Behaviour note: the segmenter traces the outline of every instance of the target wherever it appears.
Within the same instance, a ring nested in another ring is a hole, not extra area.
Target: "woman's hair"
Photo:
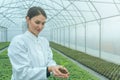
[[[47,16],[45,12],[42,8],[37,6],[38,7],[35,6],[33,7],[32,7],[28,10],[27,15],[29,18],[30,19],[36,16],[41,15],[43,15],[46,19],[47,17]]]

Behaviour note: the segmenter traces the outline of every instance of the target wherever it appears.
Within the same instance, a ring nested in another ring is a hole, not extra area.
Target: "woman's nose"
[[[41,24],[38,25],[39,28],[43,28],[43,25]]]
[[[40,29],[43,25],[41,24],[40,24],[38,25]]]

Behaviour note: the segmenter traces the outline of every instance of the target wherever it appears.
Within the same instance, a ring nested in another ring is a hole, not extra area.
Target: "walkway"
[[[54,50],[60,54],[67,58],[78,65],[80,67],[92,74],[97,77],[101,80],[110,80],[100,74],[94,71],[83,65],[72,59],[68,57],[62,53],[54,49],[52,50]]]

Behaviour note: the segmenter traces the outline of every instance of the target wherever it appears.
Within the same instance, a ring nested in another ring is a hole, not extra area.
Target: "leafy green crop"
[[[99,80],[99,79],[92,75],[88,72],[79,67],[78,65],[72,62],[68,59],[64,57],[60,54],[56,52],[53,50],[54,55],[54,59],[57,63],[58,65],[62,65],[67,68],[70,74],[70,77],[67,79],[56,78],[52,76],[52,78],[51,76],[49,80]]]
[[[85,53],[75,50],[69,48],[53,42],[50,42],[51,47],[52,47],[57,50],[61,52],[71,58],[84,65],[97,72],[101,74],[111,80],[120,80],[120,65],[115,64],[104,60],[97,57],[91,56]]]
[[[7,50],[1,53],[0,54],[0,80],[10,80],[11,79],[12,69],[10,62],[7,55]]]
[[[1,50],[9,45],[9,42],[0,42],[0,50]]]
[[[95,77],[88,72],[82,69],[72,62],[59,54],[54,51],[53,50],[54,56],[54,58],[56,62],[60,65],[62,65],[66,67],[70,73],[70,75],[69,79],[66,79],[56,78],[51,75],[52,76],[48,79],[51,80],[97,80],[99,79]],[[12,68],[8,57],[7,56],[7,50],[3,52],[0,54],[0,80],[10,80],[11,78],[12,72]]]

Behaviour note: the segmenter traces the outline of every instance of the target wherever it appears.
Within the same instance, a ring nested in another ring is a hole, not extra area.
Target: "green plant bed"
[[[1,70],[0,71],[0,80],[10,80],[11,78],[12,70],[10,69],[3,69]]]
[[[97,80],[99,79],[95,77],[88,72],[80,68],[75,64],[70,61],[64,57],[63,57],[59,54],[54,51],[53,50],[54,58],[58,64],[65,66],[69,71],[70,72],[70,76],[68,80]],[[9,60],[7,56],[7,50],[3,52],[0,54],[0,80],[10,80],[12,73],[12,68]],[[67,79],[62,79],[56,78],[51,75],[52,76],[48,79],[51,80],[65,80]],[[2,60],[1,58],[2,56]]]
[[[57,50],[63,53],[69,57],[86,66],[99,73],[103,75],[109,79],[112,80],[120,80],[120,68],[119,70],[120,66],[120,65],[115,64],[101,59],[97,57],[94,57],[82,52],[71,49],[56,43],[52,42],[50,42],[51,47],[52,47]]]
[[[62,65],[67,68],[70,74],[70,75],[69,79],[66,79],[56,78],[52,76],[48,79],[50,80],[99,80],[99,79],[88,72],[82,69],[76,64],[72,62],[68,59],[64,57],[60,54],[56,52],[53,50],[54,55],[54,59],[58,65]]]
[[[6,50],[1,53],[0,54],[0,59],[4,59],[8,58],[7,54],[7,50]]]
[[[1,50],[9,46],[10,42],[0,42],[0,50]]]
[[[1,53],[0,54],[0,80],[10,80],[11,78],[12,71],[12,67],[8,58],[7,54],[7,50],[6,50]]]

